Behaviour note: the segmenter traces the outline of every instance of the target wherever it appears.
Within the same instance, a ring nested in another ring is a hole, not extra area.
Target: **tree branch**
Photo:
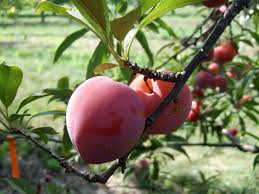
[[[223,33],[227,27],[239,12],[243,9],[249,4],[250,0],[236,0],[230,5],[228,9],[220,20],[219,20],[214,29],[207,39],[202,47],[197,53],[186,68],[185,68],[183,76],[181,76],[180,80],[176,82],[175,86],[165,99],[162,102],[159,106],[150,116],[147,120],[146,124],[146,128],[150,127],[158,117],[169,104],[176,99],[179,93],[184,85],[196,68],[207,55],[217,41]]]

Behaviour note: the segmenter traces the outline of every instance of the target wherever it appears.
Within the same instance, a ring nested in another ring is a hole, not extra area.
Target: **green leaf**
[[[49,127],[38,127],[40,128],[35,128],[30,131],[35,134],[37,134],[47,145],[48,141],[48,135],[53,135],[58,134],[53,128]]]
[[[141,13],[143,14],[152,7],[157,4],[160,0],[142,0],[140,1],[141,7]]]
[[[101,36],[101,37],[105,36],[105,34],[102,32],[106,32],[106,38],[107,37],[109,37],[110,29],[110,25],[108,12],[108,8],[106,0],[94,0],[96,1],[88,0],[71,0],[78,9],[83,16],[93,27]]]
[[[142,28],[153,21],[157,18],[163,15],[168,12],[178,8],[186,6],[192,4],[196,3],[200,3],[202,0],[166,0],[162,0],[164,1],[159,1],[151,12],[142,20],[140,24],[140,28]]]
[[[115,7],[116,12],[120,13],[121,14],[125,12],[127,10],[128,6],[128,2],[124,0],[120,0],[116,5],[116,9]]]
[[[85,28],[90,30],[97,34],[100,37],[98,33],[93,29],[90,27],[88,23],[85,19],[78,11],[72,10],[72,8],[64,7],[56,4],[49,1],[43,1],[39,3],[36,9],[36,13],[45,12],[43,11],[48,11],[56,13],[67,17],[83,25]]]
[[[113,68],[118,66],[118,65],[111,63],[106,63],[98,65],[97,65],[94,70],[94,73],[97,74],[105,70]]]
[[[244,111],[244,112],[246,115],[248,117],[257,124],[259,124],[258,118],[251,112],[247,111]]]
[[[9,107],[15,98],[19,87],[22,81],[23,75],[23,73],[21,69],[15,66],[7,66],[3,63],[4,64],[0,65],[0,99],[7,109]]]
[[[32,118],[38,117],[41,116],[58,115],[62,115],[65,116],[66,114],[66,112],[62,110],[52,110],[50,111],[46,111],[38,113],[32,116]]]
[[[31,132],[39,135],[43,133],[44,134],[50,134],[51,135],[58,134],[53,128],[49,127],[38,127],[40,128],[35,128],[31,130]]]
[[[142,17],[143,13],[153,6],[156,5],[149,13],[140,23],[138,26],[130,30],[127,34],[124,39],[123,45],[124,49],[124,57],[128,57],[130,49],[131,46],[133,41],[139,30],[152,22],[156,19],[169,11],[188,5],[201,2],[203,0],[173,0],[175,1],[169,0],[157,1],[153,0],[149,2],[147,1],[149,0],[143,0],[142,2],[142,6],[136,9],[141,9],[140,13]]]
[[[246,132],[245,130],[244,134],[249,136],[252,137],[258,141],[259,141],[259,137],[249,132]]]
[[[61,89],[68,89],[69,87],[69,77],[67,76],[63,76],[65,77],[60,78],[58,81],[57,87]]]
[[[180,146],[171,144],[169,143],[167,143],[167,147],[169,147],[178,151],[179,152],[184,154],[188,159],[190,162],[190,157],[189,156],[185,150],[185,149]]]
[[[94,76],[94,69],[100,64],[107,62],[110,56],[110,54],[106,47],[102,41],[100,41],[100,42],[96,48],[92,56],[92,57],[89,62],[88,67],[87,65],[86,79],[88,79]]]
[[[70,138],[67,130],[67,126],[65,125],[63,129],[63,144],[64,150],[66,153],[66,154],[70,152],[70,151],[73,147],[73,145]]]
[[[134,26],[134,25],[141,16],[143,16],[144,13],[156,4],[160,0],[141,0],[141,5],[138,7],[129,12],[125,15],[119,18],[117,18],[112,21],[111,22],[111,28],[114,36],[120,41],[124,40],[124,39],[129,32]],[[122,27],[123,25],[123,29]]]
[[[156,158],[153,163],[153,169],[152,178],[153,180],[157,180],[159,177],[159,173],[160,169],[158,160]]]
[[[27,116],[31,116],[31,114],[25,113],[23,114],[13,114],[9,117],[10,121],[14,121],[18,119],[22,119]]]
[[[57,100],[67,103],[73,92],[73,91],[69,89],[54,88],[52,89],[47,89],[43,90],[43,92],[53,96],[49,101],[50,102],[54,100]]]
[[[39,95],[33,95],[26,98],[21,102],[19,106],[17,111],[15,112],[17,113],[25,106],[30,103],[36,100],[50,95],[51,94],[41,94]]]
[[[29,194],[36,193],[36,191],[35,187],[32,186],[31,183],[24,179],[18,178],[20,179],[14,178],[3,178],[2,180],[6,181],[14,191],[18,192],[20,194]]]
[[[55,53],[55,56],[53,61],[54,63],[58,61],[58,60],[66,49],[70,47],[74,42],[86,34],[86,32],[87,32],[89,31],[85,28],[79,30],[74,32],[66,37],[61,44],[60,44]]]
[[[179,38],[177,36],[171,27],[165,22],[160,18],[158,18],[154,21],[159,24],[159,25],[162,29],[166,30],[169,35],[172,36],[176,38]]]
[[[161,152],[162,154],[168,157],[173,160],[175,160],[175,159],[174,155],[168,152]]]
[[[125,37],[127,33],[131,30],[136,22],[141,16],[141,9],[139,8],[137,8],[133,10],[129,12],[129,13],[122,17],[114,19],[115,20],[111,21],[111,28],[112,32],[116,39],[117,39],[120,41],[122,41]]]
[[[152,66],[154,65],[154,59],[152,51],[151,51],[147,40],[145,34],[141,31],[139,31],[136,36],[137,39],[143,48],[147,55],[149,59],[151,67]]]
[[[164,137],[165,141],[170,142],[187,142],[186,139],[180,136],[175,135],[171,134],[167,135]]]

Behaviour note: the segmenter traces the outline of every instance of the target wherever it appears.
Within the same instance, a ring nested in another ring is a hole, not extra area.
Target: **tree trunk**
[[[45,22],[45,13],[43,12],[41,12],[41,23],[44,24]]]

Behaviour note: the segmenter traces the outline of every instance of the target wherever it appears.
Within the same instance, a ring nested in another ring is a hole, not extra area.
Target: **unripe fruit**
[[[66,122],[69,135],[73,144],[85,162],[95,164],[107,162],[114,160],[122,156],[132,149],[133,147],[138,141],[143,131],[145,123],[144,105],[143,103],[132,89],[126,85],[112,80],[103,76],[99,76],[90,79],[81,84],[75,91],[71,97],[67,109]]]
[[[238,133],[238,129],[236,128],[231,128],[229,132],[230,132],[230,135],[235,137]]]
[[[191,93],[188,86],[184,85],[178,96],[177,101],[170,104],[166,108],[160,115],[156,120],[152,126],[147,130],[151,134],[167,134],[172,132],[179,128],[187,118],[191,107],[191,99],[192,101]],[[152,80],[148,80],[146,85],[145,80],[143,80],[145,76],[141,75],[134,79],[130,86],[131,88],[136,91],[137,95],[141,98],[145,105],[146,109],[146,116],[150,115],[159,105],[162,101],[169,93],[172,89],[176,83],[172,83],[158,80],[156,81]]]
[[[200,88],[205,89],[212,86],[213,80],[213,76],[208,72],[203,70],[199,72],[198,73],[196,76],[196,80],[195,85]]]
[[[219,74],[220,72],[220,68],[219,64],[215,63],[211,63],[208,67],[208,71],[213,74]]]
[[[201,88],[197,87],[195,87],[192,92],[192,97],[195,98],[200,98],[204,96],[203,90]]]
[[[211,8],[218,7],[227,3],[229,1],[225,0],[205,0],[201,3],[207,7]]]
[[[222,43],[217,47],[214,49],[214,58],[213,56],[214,61],[218,62],[218,63],[222,64],[226,62],[232,61],[235,56],[237,53],[237,52],[232,43],[230,42],[225,42],[223,43]]]
[[[214,88],[219,87],[220,92],[223,92],[227,90],[228,86],[227,80],[226,80],[224,76],[220,75],[218,75],[214,77],[213,82],[213,86]]]

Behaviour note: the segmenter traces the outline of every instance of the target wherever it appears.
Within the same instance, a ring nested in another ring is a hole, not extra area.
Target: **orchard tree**
[[[106,183],[113,174],[119,169],[128,176],[133,172],[145,186],[156,187],[156,180],[165,178],[160,173],[160,165],[163,158],[175,159],[171,150],[176,150],[189,157],[184,147],[191,146],[230,147],[255,154],[254,169],[259,161],[259,147],[242,141],[240,137],[253,137],[258,143],[258,137],[247,130],[247,121],[253,122],[258,126],[258,113],[259,63],[258,58],[245,54],[240,47],[244,45],[252,47],[259,44],[258,27],[259,19],[257,1],[241,0],[227,1],[201,0],[170,0],[158,1],[141,0],[134,9],[128,11],[128,1],[114,1],[108,6],[107,2],[103,0],[92,1],[88,0],[72,0],[75,8],[61,6],[49,1],[42,1],[37,8],[37,13],[49,11],[66,16],[84,27],[66,37],[57,50],[55,54],[54,62],[58,61],[64,51],[74,42],[90,32],[94,33],[100,40],[86,68],[86,79],[73,88],[69,84],[69,77],[61,77],[56,88],[43,89],[41,94],[32,95],[22,100],[15,111],[9,108],[15,97],[22,80],[22,70],[14,66],[7,66],[4,62],[0,66],[0,99],[2,103],[1,113],[1,136],[9,142],[14,177],[20,177],[14,146],[16,138],[21,136],[30,141],[47,153],[63,167],[67,173],[71,173],[80,177],[89,182]],[[188,37],[181,38],[160,16],[188,5],[200,6],[211,11]],[[54,152],[47,144],[57,132],[50,126],[33,126],[30,121],[43,115],[52,115],[64,117],[64,130],[63,137],[60,143],[60,154]],[[75,155],[74,148],[86,164],[98,164],[117,160],[104,173],[93,173],[79,169],[68,159]],[[170,36],[172,41],[160,47],[155,58],[145,33],[147,29],[157,33],[161,30],[165,30]],[[30,103],[42,98],[49,98],[49,102],[62,102],[67,111],[53,110],[32,114],[28,107]],[[129,54],[135,51],[130,49],[135,39],[142,45],[149,61],[147,65],[134,63]],[[190,138],[199,132],[202,142],[191,142]],[[186,135],[178,136],[172,133],[181,127]],[[209,142],[209,137],[217,136],[218,142]],[[242,18],[249,25],[243,25],[238,17],[239,12]],[[168,55],[166,48],[177,48]],[[233,125],[234,121],[238,124],[238,128]],[[13,179],[6,179],[13,184]]]
[[[0,3],[0,13],[5,16],[16,16],[20,11],[25,9],[32,8],[34,4],[34,1],[28,0],[1,0]]]

